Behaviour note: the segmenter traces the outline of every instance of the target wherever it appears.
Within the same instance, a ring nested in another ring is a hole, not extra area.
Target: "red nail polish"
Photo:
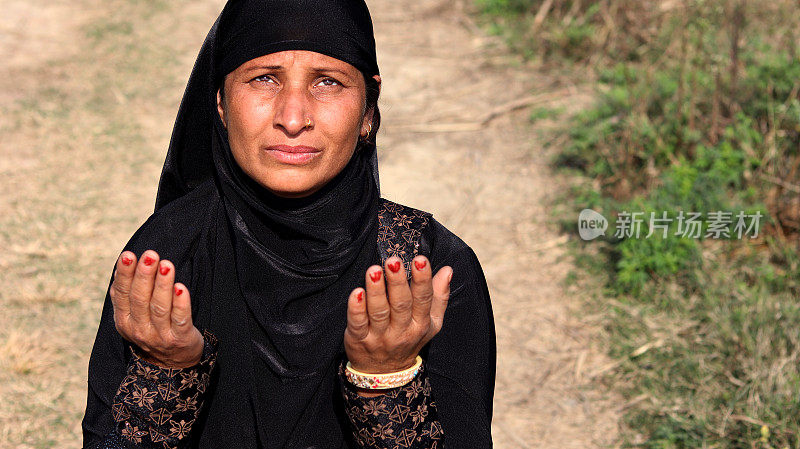
[[[395,263],[390,263],[387,265],[389,269],[393,272],[397,273],[400,269],[400,262],[398,261],[393,262]]]
[[[357,295],[357,301],[358,303],[362,302],[363,298],[363,291],[360,291]]]
[[[381,278],[382,272],[379,270],[371,273],[370,274],[370,279],[374,282],[378,282]]]
[[[420,261],[416,261],[415,259],[414,263],[417,270],[423,270],[427,264],[427,261],[424,260]]]
[[[160,267],[160,271],[161,275],[167,275],[170,271],[170,267],[163,265]]]
[[[152,265],[155,261],[155,259],[149,256],[145,256],[144,260],[143,261],[146,266],[148,266]]]
[[[127,266],[131,264],[132,263],[132,259],[130,257],[126,256],[125,255],[122,259],[122,263]]]
[[[175,293],[178,297],[179,296],[183,293],[183,290],[176,286],[174,287]]]

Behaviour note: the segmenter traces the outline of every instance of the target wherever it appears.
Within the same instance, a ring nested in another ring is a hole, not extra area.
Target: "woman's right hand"
[[[154,250],[146,250],[138,261],[136,255],[129,251],[123,252],[118,259],[113,282],[110,288],[110,295],[114,309],[114,317],[116,329],[124,339],[138,346],[141,351],[139,355],[147,361],[166,368],[184,368],[193,366],[200,362],[204,343],[202,333],[192,324],[191,303],[188,290],[183,284],[174,282],[175,272],[174,264],[167,260],[159,260],[159,256]]]

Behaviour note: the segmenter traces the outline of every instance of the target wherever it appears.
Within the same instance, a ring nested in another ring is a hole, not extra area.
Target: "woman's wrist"
[[[420,370],[422,365],[422,357],[416,356],[413,365],[400,370],[389,372],[380,372],[376,373],[364,372],[353,368],[350,362],[345,364],[344,374],[348,382],[359,389],[359,394],[366,397],[378,396],[374,394],[360,394],[369,391],[394,389],[400,387],[409,383],[416,377]]]
[[[134,357],[150,365],[155,369],[172,370],[185,370],[197,368],[201,365],[213,364],[216,355],[217,339],[209,330],[202,330],[198,348],[192,348],[190,357],[182,357],[181,360],[175,360],[156,358],[134,345],[130,347],[131,352]]]
[[[197,366],[203,359],[203,353],[206,345],[203,336],[199,341],[194,344],[192,348],[188,348],[176,356],[159,358],[153,356],[141,350],[136,356],[149,363],[165,369],[184,369]]]
[[[115,433],[128,443],[132,443],[139,447],[185,447],[182,443],[189,433],[204,403],[211,381],[211,376],[216,364],[217,341],[215,336],[204,330],[201,360],[195,365],[188,367],[164,367],[155,364],[140,355],[134,346],[130,347],[132,357],[128,364],[126,374],[115,395],[112,407],[112,416],[115,422]]]
[[[416,364],[418,356],[415,355],[407,359],[398,361],[385,361],[379,362],[371,360],[367,361],[359,360],[354,360],[348,357],[348,363],[351,368],[359,372],[379,375],[382,374],[392,373],[405,370],[410,368]]]
[[[416,378],[406,385],[391,389],[378,391],[360,391],[344,378],[345,363],[340,363],[339,368],[340,386],[344,402],[344,410],[348,417],[355,440],[360,448],[376,448],[399,447],[428,448],[441,447],[442,429],[438,419],[438,411],[432,396],[431,386],[426,371],[426,364],[422,364]]]

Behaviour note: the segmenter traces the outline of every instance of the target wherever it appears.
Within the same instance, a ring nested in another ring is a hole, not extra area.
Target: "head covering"
[[[371,20],[364,0],[254,0],[229,1],[209,34],[197,60],[179,112],[159,186],[156,209],[165,208],[212,178],[223,204],[210,227],[217,235],[208,259],[213,266],[211,277],[190,291],[197,305],[195,325],[211,330],[219,339],[218,370],[212,385],[214,392],[197,424],[200,447],[226,447],[234,441],[241,448],[313,447],[318,448],[346,448],[341,423],[344,417],[336,389],[336,366],[344,354],[342,340],[346,322],[346,301],[352,288],[363,284],[365,268],[379,261],[377,249],[377,216],[379,196],[375,144],[361,143],[344,169],[319,191],[302,199],[285,199],[274,195],[246,175],[233,159],[225,129],[216,111],[216,92],[225,75],[250,59],[282,50],[313,50],[348,62],[369,76],[378,73]]]
[[[213,168],[211,146],[214,127],[220,124],[216,109],[216,92],[225,76],[243,63],[260,56],[284,50],[307,50],[319,52],[351,64],[368,77],[379,74],[371,16],[364,0],[338,1],[311,0],[229,0],[208,34],[197,59],[181,104],[159,185],[156,210],[188,192],[212,176]],[[362,143],[364,152],[373,153],[370,162],[376,185],[379,185],[377,158],[374,145]]]
[[[265,54],[286,50],[308,50],[324,54],[351,64],[368,76],[379,74],[372,25],[368,9],[363,1],[339,1],[321,2],[317,0],[285,0],[281,1],[252,1],[230,2],[223,15],[220,27],[226,34],[219,41],[217,49],[219,68],[218,75],[225,76],[243,63]]]

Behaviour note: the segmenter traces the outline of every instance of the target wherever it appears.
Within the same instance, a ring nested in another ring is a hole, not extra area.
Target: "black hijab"
[[[378,73],[371,20],[364,0],[249,0],[228,2],[206,39],[192,73],[177,118],[159,186],[155,216],[172,215],[198,201],[198,192],[213,186],[206,216],[186,230],[170,229],[176,242],[161,247],[159,253],[175,263],[179,280],[187,283],[191,294],[196,327],[212,331],[219,340],[217,369],[211,385],[213,392],[195,426],[199,447],[260,448],[304,447],[327,448],[345,447],[336,369],[344,355],[342,339],[346,324],[346,303],[351,290],[362,284],[366,267],[379,261],[377,246],[378,181],[376,146],[361,141],[345,168],[317,192],[302,199],[285,199],[274,195],[246,175],[233,159],[225,129],[216,110],[216,92],[228,73],[250,59],[281,50],[312,50],[348,62],[369,77]],[[199,239],[204,247],[191,251],[177,249],[197,245],[179,234],[194,235],[199,228],[213,234]]]
[[[179,111],[159,186],[156,210],[191,190],[210,177],[219,167],[212,159],[212,143],[224,130],[216,112],[216,91],[225,76],[243,63],[260,56],[284,50],[310,50],[330,56],[351,64],[368,77],[379,74],[371,18],[364,0],[229,0],[204,42],[192,73]],[[367,144],[364,150],[370,154],[373,175],[378,186],[378,168],[374,145]],[[221,141],[227,145],[227,138]]]
[[[343,335],[346,325],[346,302],[351,289],[363,285],[366,268],[381,261],[377,246],[379,196],[376,147],[362,141],[345,168],[320,190],[305,198],[288,200],[273,195],[243,173],[233,159],[223,125],[216,111],[216,91],[225,75],[247,60],[276,51],[295,49],[316,51],[352,64],[368,77],[378,73],[371,20],[364,0],[230,0],[211,29],[198,56],[179,110],[159,186],[155,213],[135,233],[124,249],[140,254],[150,248],[175,264],[177,281],[186,284],[191,294],[194,324],[200,329],[208,329],[219,339],[216,367],[203,409],[193,427],[191,448],[301,448],[334,449],[353,448],[338,383],[337,364],[344,358]],[[474,252],[457,237],[432,219],[428,244],[432,269],[448,263],[455,269],[445,326],[424,352],[449,446],[456,447],[491,447],[490,427],[494,378],[494,329],[486,282]],[[110,298],[107,294],[89,368],[87,409],[83,420],[84,442],[89,447],[114,428],[110,407],[130,357],[129,344],[116,332]]]
[[[250,59],[282,50],[312,50],[348,62],[369,76],[378,73],[371,21],[364,1],[314,1],[261,0],[228,2],[209,38],[210,47],[204,48],[190,81],[189,102],[199,98],[211,120],[195,121],[196,111],[181,107],[159,189],[157,208],[189,188],[173,182],[199,173],[190,167],[182,167],[180,162],[210,152],[227,230],[217,238],[213,295],[202,299],[209,312],[198,317],[198,325],[211,329],[220,338],[219,375],[213,388],[217,391],[201,424],[200,446],[219,447],[222,442],[237,441],[238,447],[341,447],[344,441],[334,403],[338,395],[335,371],[343,353],[342,345],[348,293],[363,282],[364,269],[376,260],[377,211],[379,196],[377,178],[370,175],[370,166],[377,167],[375,145],[361,144],[344,170],[319,191],[301,200],[285,200],[275,196],[246,176],[232,158],[225,130],[215,110],[216,91],[227,74]],[[187,145],[202,130],[211,129],[210,141]],[[240,428],[223,430],[234,414]],[[196,79],[202,87],[196,93],[191,88]],[[223,400],[224,407],[215,407],[214,400]]]

